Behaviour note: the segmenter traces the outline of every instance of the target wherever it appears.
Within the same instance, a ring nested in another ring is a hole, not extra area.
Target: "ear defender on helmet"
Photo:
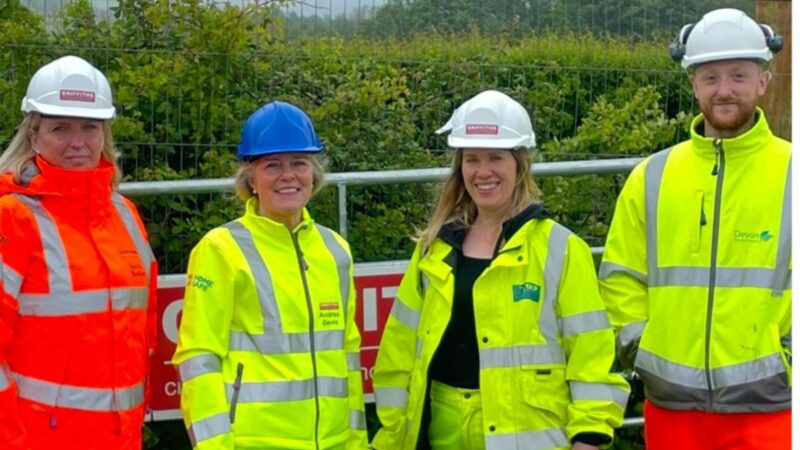
[[[676,62],[680,63],[682,60],[686,52],[686,43],[689,35],[697,23],[692,23],[684,25],[676,38],[669,46],[670,56]]]
[[[774,32],[772,28],[768,25],[764,24],[759,24],[759,26],[763,32],[765,37],[768,48],[774,53],[776,53],[782,50],[784,42],[784,40],[782,36]]]

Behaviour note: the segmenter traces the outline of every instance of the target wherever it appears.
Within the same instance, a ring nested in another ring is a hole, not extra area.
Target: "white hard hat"
[[[37,112],[46,115],[95,119],[109,119],[115,116],[115,110],[112,103],[112,93],[107,79],[101,72],[84,59],[74,56],[64,56],[41,67],[33,76],[28,86],[26,94],[22,101],[21,110],[26,113]]]
[[[450,131],[448,138],[448,146],[455,148],[484,148],[515,149],[520,147],[529,148],[535,147],[535,135],[532,128],[530,117],[523,106],[505,94],[492,90],[482,92],[468,100],[456,109],[448,122],[435,133],[440,134]]]
[[[780,51],[783,45],[783,38],[775,33],[768,25],[758,24],[743,12],[737,9],[725,8],[708,12],[697,24],[687,24],[681,30],[676,40],[670,47],[672,57],[686,69],[706,62],[737,59],[752,59],[767,62],[771,60],[774,53]]]

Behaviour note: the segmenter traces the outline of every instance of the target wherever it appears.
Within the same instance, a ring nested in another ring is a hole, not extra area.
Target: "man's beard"
[[[720,118],[720,115],[714,113],[714,104],[710,101],[706,104],[701,104],[700,108],[706,122],[719,132],[728,132],[726,134],[734,133],[736,135],[744,131],[744,127],[752,120],[757,105],[744,103],[739,100],[732,100],[729,102],[724,101],[719,103],[723,103],[736,104],[737,110],[733,116],[726,114],[724,118]]]

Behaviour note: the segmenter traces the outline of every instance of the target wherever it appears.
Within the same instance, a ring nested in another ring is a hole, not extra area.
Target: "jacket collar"
[[[539,219],[547,217],[549,215],[542,203],[533,203],[515,216],[505,221],[502,225],[502,230],[494,251],[495,257],[503,247],[520,228],[526,223],[533,219]],[[437,236],[456,250],[459,254],[462,253],[462,249],[467,230],[461,221],[452,221],[443,225]]]
[[[115,166],[104,158],[100,160],[100,165],[96,169],[80,170],[68,169],[52,165],[38,155],[23,167],[20,175],[21,183],[16,183],[13,176],[9,173],[3,174],[0,180],[0,195],[10,193],[18,193],[33,196],[56,196],[72,198],[107,198],[111,192],[111,181],[115,172]]]
[[[290,230],[285,224],[271,219],[265,216],[259,215],[257,211],[258,205],[258,197],[252,197],[245,202],[245,213],[243,218],[249,228],[262,231],[268,233],[279,233],[289,231],[296,234],[303,230],[310,228],[315,223],[305,207],[303,208],[301,221],[294,229]]]
[[[754,125],[744,133],[736,137],[721,139],[722,147],[725,153],[725,159],[731,159],[747,156],[759,151],[764,148],[773,137],[773,135],[770,129],[762,109],[757,107]],[[710,137],[706,137],[701,134],[703,129],[704,117],[701,113],[693,121],[691,127],[691,140],[693,144],[694,151],[700,156],[707,158],[716,158],[716,151],[714,145],[714,139]]]

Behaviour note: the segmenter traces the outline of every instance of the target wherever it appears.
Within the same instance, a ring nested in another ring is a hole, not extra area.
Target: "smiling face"
[[[251,180],[251,184],[258,197],[258,210],[259,214],[284,224],[293,229],[302,220],[302,211],[312,195],[314,173],[310,155],[303,153],[282,153],[263,156],[253,163],[254,167]]]
[[[37,128],[28,129],[28,137],[34,150],[49,163],[55,166],[70,169],[95,169],[99,164],[104,143],[104,129],[102,120],[59,117],[41,117]]]
[[[726,138],[738,136],[753,126],[755,111],[759,98],[765,94],[770,77],[770,73],[760,68],[755,62],[747,60],[727,60],[701,64],[690,76],[695,96],[705,120],[705,136]]]
[[[517,163],[511,151],[500,149],[464,149],[461,169],[466,190],[478,208],[478,214],[495,214],[512,209],[512,200],[516,183]]]

